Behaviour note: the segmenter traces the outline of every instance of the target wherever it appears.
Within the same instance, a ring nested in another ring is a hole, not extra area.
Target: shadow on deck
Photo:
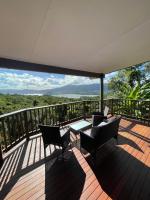
[[[95,166],[92,161],[90,155],[84,152],[80,153],[78,146],[75,141],[75,137],[71,133],[71,139],[73,143],[73,152],[69,149],[65,155],[66,161],[56,159],[56,156],[60,154],[60,149],[56,148],[52,145],[47,148],[47,155],[46,159],[44,158],[43,143],[40,134],[30,138],[29,142],[23,141],[5,155],[4,162],[0,172],[0,199],[72,199],[93,199],[91,200],[98,199],[150,199],[149,182],[150,184],[150,128],[136,123],[134,122],[122,119],[119,132],[119,145],[112,139],[101,148],[100,149],[97,155],[97,161]]]

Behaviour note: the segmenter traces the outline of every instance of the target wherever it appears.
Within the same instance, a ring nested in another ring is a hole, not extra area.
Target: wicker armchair
[[[117,137],[118,139],[118,133],[119,125],[121,118],[121,116],[116,116],[118,117],[113,118],[115,117],[110,118],[106,124],[103,123],[103,124],[99,126],[95,126],[88,130],[89,131],[83,131],[85,132],[80,131],[80,139],[81,139],[80,143],[81,147],[88,151],[92,156],[95,160],[96,158],[96,153],[99,147],[100,147],[105,143],[112,138],[114,138],[117,140],[117,144],[118,142]]]
[[[44,146],[44,152],[46,156],[46,150],[45,152],[46,147],[50,144],[56,145],[60,147],[62,147],[62,157],[64,153],[64,152],[68,146],[70,142],[70,130],[65,131],[62,129],[61,131],[59,126],[53,126],[43,125],[39,125],[40,130],[41,130]]]
[[[92,117],[92,125],[95,126],[96,126],[103,121],[107,119],[107,116],[109,109],[107,106],[105,106],[104,113],[100,112],[93,112]]]

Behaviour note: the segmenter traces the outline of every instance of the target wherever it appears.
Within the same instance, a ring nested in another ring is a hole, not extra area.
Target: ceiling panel
[[[150,42],[149,38],[150,32],[150,11],[149,13],[150,4],[150,0],[110,0],[75,0],[12,0],[0,0],[0,56],[24,61],[56,66],[65,67],[72,69],[80,70],[99,73],[106,73],[145,61],[150,60]]]

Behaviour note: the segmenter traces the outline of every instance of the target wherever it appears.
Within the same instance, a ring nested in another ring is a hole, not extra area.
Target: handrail
[[[127,117],[132,119],[136,119],[141,121],[147,124],[148,125],[150,125],[150,100],[141,100],[123,99],[108,99],[104,100],[104,105],[106,105],[110,108],[110,112],[114,114],[119,114]]]
[[[23,109],[22,109],[8,113],[0,115],[0,119],[7,116],[14,114],[15,114],[26,111],[31,110],[43,108],[46,108],[56,106],[62,105],[71,104],[82,102],[84,101],[75,101],[73,102],[69,102],[58,104],[54,104],[43,106],[33,107],[29,108],[31,107]],[[94,100],[88,100],[85,102],[92,101],[96,101]]]

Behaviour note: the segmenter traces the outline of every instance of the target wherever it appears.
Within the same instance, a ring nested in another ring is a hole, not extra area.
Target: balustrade
[[[25,138],[28,140],[31,135],[36,133],[39,131],[38,124],[59,125],[63,125],[82,118],[91,117],[92,112],[99,111],[99,101],[93,100],[89,100],[87,101],[80,101],[53,105],[37,107],[19,110],[11,113],[5,114],[0,116],[0,136],[1,146],[2,150],[7,150],[21,140]],[[104,101],[104,106],[107,105],[110,109],[110,113],[115,114],[120,114],[127,117],[131,118],[138,119],[150,125],[150,101],[143,101],[123,99],[108,99]]]

